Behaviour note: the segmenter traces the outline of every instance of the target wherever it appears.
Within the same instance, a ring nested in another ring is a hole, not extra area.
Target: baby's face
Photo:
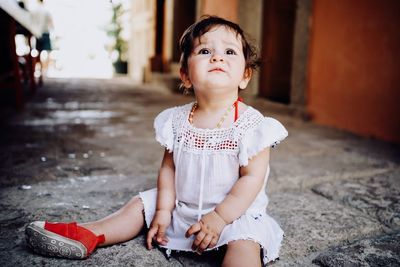
[[[237,90],[240,82],[245,79],[245,66],[246,64],[242,46],[241,38],[235,32],[224,26],[216,26],[198,38],[194,40],[194,47],[192,52],[188,59],[188,72],[186,75],[196,91],[213,90]]]

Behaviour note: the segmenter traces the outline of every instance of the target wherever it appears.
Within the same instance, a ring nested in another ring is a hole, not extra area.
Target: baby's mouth
[[[210,72],[226,72],[221,68],[214,68],[210,70],[208,71]]]

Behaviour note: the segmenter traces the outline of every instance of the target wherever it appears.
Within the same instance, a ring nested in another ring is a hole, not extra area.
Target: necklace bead
[[[231,112],[232,108],[235,104],[238,101],[234,101],[236,102],[228,108],[225,112],[216,126],[216,128],[221,128],[222,125],[226,118],[229,114]],[[193,119],[195,110],[199,107],[198,106],[197,102],[194,102],[194,103],[189,114],[189,118],[188,119],[189,123],[193,125]]]
[[[188,119],[190,124],[193,124],[193,119],[194,113],[197,108],[198,105],[196,101],[193,105],[189,115],[189,118]]]

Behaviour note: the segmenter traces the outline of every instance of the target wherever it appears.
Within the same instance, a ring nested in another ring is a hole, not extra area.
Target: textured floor
[[[197,256],[190,254],[175,254],[169,262],[160,250],[149,251],[145,248],[143,235],[123,244],[98,249],[89,259],[82,261],[63,260],[43,257],[32,253],[25,243],[23,230],[26,224],[33,220],[67,221],[74,220],[81,222],[100,218],[117,209],[138,192],[155,186],[157,171],[164,150],[154,140],[153,119],[162,109],[192,101],[191,97],[174,94],[161,88],[149,85],[135,85],[125,79],[103,80],[47,80],[47,81],[19,114],[5,107],[1,117],[0,148],[0,266],[220,266],[223,251]],[[270,199],[268,211],[281,225],[286,234],[281,250],[280,260],[271,266],[400,266],[400,149],[396,145],[358,137],[348,133],[307,123],[292,117],[287,109],[257,99],[250,102],[264,114],[279,119],[288,129],[290,136],[272,152],[270,177],[267,191]]]

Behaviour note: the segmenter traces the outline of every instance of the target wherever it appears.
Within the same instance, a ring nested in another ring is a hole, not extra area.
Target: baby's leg
[[[261,266],[260,247],[258,243],[248,240],[240,240],[236,241],[233,241],[227,244],[227,249],[222,265],[224,267],[231,267],[235,266],[239,267],[246,266]]]
[[[54,256],[72,259],[82,259],[88,257],[95,249],[99,245],[109,245],[126,241],[136,236],[142,230],[144,223],[143,204],[137,195],[116,212],[100,220],[93,222],[85,223],[78,225],[75,223],[52,223],[36,221],[31,223],[26,227],[25,231],[28,244],[38,253],[49,256]]]
[[[80,224],[82,226],[92,231],[97,235],[105,234],[105,242],[101,245],[109,245],[126,241],[131,239],[137,235],[142,229],[144,225],[143,204],[139,197],[135,196],[128,202],[124,206],[114,213],[100,220],[92,222]]]
[[[143,204],[141,200],[138,196],[135,196],[120,209],[114,213],[100,220],[92,222],[80,224],[82,226],[92,231],[97,235],[104,234],[105,238],[105,242],[101,246],[109,245],[126,241],[131,239],[137,235],[142,229],[144,225]]]

